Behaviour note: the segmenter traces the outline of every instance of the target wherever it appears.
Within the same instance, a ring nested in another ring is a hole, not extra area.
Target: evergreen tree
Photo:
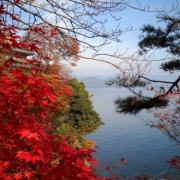
[[[70,99],[71,102],[69,111],[67,117],[67,118],[72,125],[72,126],[83,133],[90,133],[96,130],[97,130],[97,128],[103,124],[99,115],[93,108],[92,102],[90,99],[90,97],[88,91],[87,91],[83,82],[78,82],[78,80],[76,79],[71,79],[70,82],[70,86],[72,87],[74,94]]]
[[[176,105],[176,110],[178,109],[177,104],[179,104],[179,97],[177,96],[179,93],[179,88],[178,84],[180,80],[180,76],[170,82],[165,80],[161,81],[156,79],[156,80],[145,77],[146,76],[137,75],[136,77],[130,78],[119,76],[106,82],[108,86],[115,85],[120,87],[124,87],[130,90],[134,95],[123,98],[119,98],[115,101],[117,113],[132,114],[138,114],[141,110],[146,109],[159,108],[163,107],[168,106],[169,102],[172,101],[172,96],[176,96],[176,98],[173,97],[173,100]],[[180,70],[180,58],[179,60],[180,52],[180,16],[175,17],[171,17],[167,15],[161,15],[158,17],[161,21],[165,22],[166,26],[162,28],[160,27],[155,27],[152,25],[144,25],[142,28],[142,33],[140,37],[140,41],[138,45],[139,45],[140,49],[139,54],[143,55],[147,53],[153,49],[164,49],[173,56],[173,58],[165,62],[160,65],[160,69],[165,70],[163,71],[173,73]],[[154,96],[148,96],[142,91],[144,89],[154,91]],[[142,89],[142,90],[139,90],[139,86]]]
[[[83,135],[91,133],[97,130],[100,126],[104,124],[101,120],[100,116],[99,115],[93,108],[92,102],[90,99],[91,96],[86,89],[84,83],[80,82],[76,79],[71,79],[68,84],[72,89],[74,94],[69,97],[69,104],[68,106],[64,106],[64,109],[59,109],[59,111],[55,113],[52,113],[52,117],[51,117],[54,121],[54,131],[52,131],[56,134],[59,134],[64,136],[69,144],[76,149],[83,148],[81,147],[90,148],[94,148],[95,144],[95,142],[91,140],[86,139]]]
[[[100,116],[99,115],[93,108],[92,101],[90,100],[90,96],[84,84],[85,83],[80,82],[76,79],[71,79],[69,84],[72,89],[74,93],[69,99],[70,103],[68,108],[64,111],[60,111],[58,115],[57,113],[55,119],[57,129],[59,133],[67,134],[69,132],[74,133],[78,136],[82,136],[82,134],[87,134],[93,132],[99,128],[97,127],[99,127],[104,124],[101,120]],[[81,142],[81,137],[80,140]]]

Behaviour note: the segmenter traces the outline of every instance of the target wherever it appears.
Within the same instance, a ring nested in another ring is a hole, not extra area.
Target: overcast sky
[[[138,46],[137,45],[139,40],[138,37],[140,34],[140,28],[141,28],[143,24],[148,24],[146,23],[152,24],[156,26],[163,26],[163,23],[157,23],[158,19],[156,17],[157,13],[144,12],[129,8],[127,8],[127,9],[119,13],[119,16],[122,17],[121,22],[122,29],[124,29],[131,23],[133,27],[134,30],[126,33],[122,35],[121,39],[122,43],[118,44],[117,43],[113,43],[109,46],[108,47],[104,47],[106,52],[113,53],[118,48],[120,52],[124,52],[128,49],[126,55],[130,55],[138,50]],[[115,74],[119,74],[119,71],[110,65],[105,63],[82,59],[77,62],[77,66],[76,67],[72,67],[73,72],[73,76],[77,77],[90,76],[114,76]],[[151,7],[151,9],[155,9],[158,8],[158,9],[166,7],[167,10],[171,9],[173,3],[176,4],[176,0],[143,0],[139,0],[139,2],[143,2],[142,7],[145,3],[146,5],[148,2]],[[157,63],[152,63],[151,67],[153,75],[161,75],[162,71],[158,70],[159,66],[159,63],[155,62]],[[162,57],[165,57],[165,53],[161,51],[156,51],[154,57],[151,57],[155,59]],[[109,59],[111,58],[107,59],[114,63],[117,60],[113,59]],[[116,25],[110,23],[112,22],[108,22],[108,25],[112,26],[112,27]],[[97,39],[95,39],[90,43],[96,43]],[[136,5],[136,0],[132,0],[135,4],[133,5]]]

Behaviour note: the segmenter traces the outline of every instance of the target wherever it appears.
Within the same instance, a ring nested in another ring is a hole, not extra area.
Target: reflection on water
[[[97,146],[98,146],[97,152],[94,157],[100,161],[99,165],[100,175],[104,176],[110,174],[105,170],[105,166],[110,164],[114,165],[119,162],[122,157],[127,159],[128,164],[120,167],[112,172],[125,175],[129,177],[133,177],[140,174],[144,170],[146,171],[145,174],[152,175],[156,175],[166,170],[170,166],[165,162],[176,155],[180,154],[179,151],[179,147],[174,142],[170,140],[163,134],[159,130],[150,128],[137,116],[121,115],[115,113],[115,107],[113,102],[119,95],[124,96],[128,95],[125,90],[123,91],[120,89],[113,88],[109,89],[88,89],[89,93],[94,95],[92,99],[95,110],[99,113],[105,125],[101,127],[97,133],[86,136],[89,139],[95,140]],[[168,175],[172,176],[178,173],[176,170],[172,169],[162,176]],[[140,114],[143,117],[153,118],[146,111]]]

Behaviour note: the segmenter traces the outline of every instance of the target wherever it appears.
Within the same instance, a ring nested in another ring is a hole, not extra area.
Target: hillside
[[[103,88],[108,87],[104,85],[104,81],[98,78],[94,77],[85,77],[83,78],[78,78],[79,81],[84,83],[87,89],[88,88]]]

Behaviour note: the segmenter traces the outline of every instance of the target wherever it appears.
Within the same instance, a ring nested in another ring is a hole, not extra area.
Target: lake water
[[[103,88],[99,89],[91,88],[93,89],[88,89],[89,93],[94,95],[92,99],[94,108],[100,115],[105,125],[100,128],[96,133],[92,134],[86,136],[87,139],[91,139],[95,141],[98,147],[96,150],[97,152],[94,157],[99,161],[99,165],[98,169],[101,176],[108,176],[110,173],[105,170],[105,166],[110,165],[110,164],[115,165],[120,162],[123,157],[128,161],[127,165],[120,166],[115,170],[110,172],[117,173],[120,175],[125,175],[129,177],[133,177],[139,175],[145,171],[145,174],[152,175],[157,175],[165,171],[170,165],[165,162],[176,155],[180,155],[179,150],[179,146],[177,145],[166,136],[157,129],[150,128],[149,126],[146,126],[144,121],[137,116],[123,115],[117,114],[115,111],[115,107],[113,101],[120,96],[124,97],[124,96],[128,95],[127,90],[125,90],[114,88]],[[168,176],[172,177],[178,174],[177,170],[171,169],[161,176]],[[153,118],[146,112],[144,112],[140,115],[145,118]],[[155,179],[161,179],[159,177]]]

